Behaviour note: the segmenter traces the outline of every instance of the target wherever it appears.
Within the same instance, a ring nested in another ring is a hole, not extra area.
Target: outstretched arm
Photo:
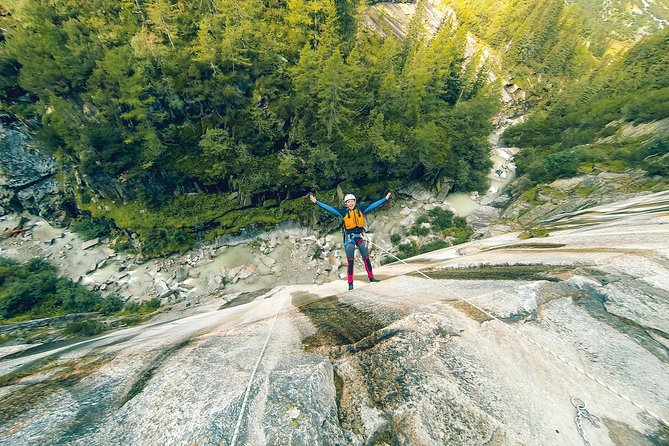
[[[364,214],[374,209],[389,200],[391,194],[389,191],[385,197],[373,203],[368,206],[362,211],[363,213]]]
[[[317,200],[313,194],[310,194],[309,197],[312,202],[316,204],[320,207],[328,211],[341,218],[343,218],[343,217],[340,212],[336,209],[328,205]]]

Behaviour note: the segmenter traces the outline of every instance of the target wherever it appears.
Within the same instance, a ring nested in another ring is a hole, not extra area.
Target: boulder
[[[399,190],[398,192],[409,196],[413,199],[419,201],[428,201],[433,195],[429,190],[418,184],[414,183],[405,188]]]
[[[164,299],[169,297],[173,295],[178,291],[174,289],[168,289],[168,290],[158,296],[160,300],[161,299]]]
[[[474,231],[477,231],[491,225],[495,221],[500,217],[501,211],[500,209],[489,206],[480,206],[469,214],[466,218],[468,224],[471,225]]]
[[[502,194],[490,202],[489,205],[496,208],[502,208],[506,207],[509,203],[511,199],[511,197],[507,194]]]
[[[86,250],[91,248],[95,246],[99,243],[99,239],[97,238],[95,238],[84,242],[81,247],[82,250]]]
[[[175,274],[175,279],[177,282],[181,282],[185,280],[189,277],[189,273],[187,269],[183,266],[178,268]]]
[[[238,277],[239,272],[243,269],[243,265],[240,265],[229,270],[227,274],[228,279],[231,281],[232,281],[238,278],[237,275]]]
[[[271,268],[276,262],[276,260],[271,257],[265,255],[260,258],[261,262],[266,266]]]

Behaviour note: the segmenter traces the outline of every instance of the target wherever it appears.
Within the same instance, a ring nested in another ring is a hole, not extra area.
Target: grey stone
[[[270,268],[275,265],[276,261],[276,260],[271,257],[267,256],[262,256],[260,260],[266,266]]]
[[[27,147],[27,137],[19,132],[5,128],[4,126],[0,125],[0,186],[21,187],[37,182],[53,174],[57,171],[57,167],[55,159]]]
[[[502,194],[490,202],[490,206],[497,208],[503,208],[509,204],[511,200],[510,196],[506,194]]]
[[[468,224],[476,231],[491,225],[500,217],[501,211],[500,209],[489,206],[480,206],[469,214],[466,218]]]
[[[422,201],[428,201],[431,196],[432,198],[432,193],[421,185],[413,183],[407,187],[398,191],[399,192],[409,196],[415,200]]]
[[[170,289],[158,296],[160,300],[161,299],[164,299],[169,297],[173,295],[177,292],[175,289]]]
[[[81,247],[82,251],[83,250],[89,249],[95,246],[99,243],[99,238],[95,238],[84,242]]]
[[[178,268],[175,274],[175,279],[177,282],[181,282],[185,280],[189,277],[189,273],[187,269],[183,266]]]
[[[240,265],[229,270],[227,274],[228,279],[231,281],[235,279],[238,279],[238,275],[243,268],[245,266],[241,265]]]

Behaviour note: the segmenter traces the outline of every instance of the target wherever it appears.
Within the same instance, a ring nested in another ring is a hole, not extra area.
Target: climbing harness
[[[349,243],[352,243],[358,246],[363,242],[367,241],[368,242],[369,242],[369,238],[363,232],[361,233],[344,233],[344,246]]]
[[[285,301],[284,301],[277,311],[260,353],[258,357],[251,375],[247,384],[239,414],[232,439],[230,445],[234,446],[236,445],[241,423],[246,407],[251,387],[260,363],[276,324],[279,314],[283,308]]]
[[[590,421],[596,428],[599,428],[600,419],[596,416],[590,413],[587,409],[585,402],[579,398],[575,397],[571,397],[571,404],[575,407],[577,412],[575,418],[575,422],[577,430],[586,446],[591,446],[591,444],[586,437],[582,424],[582,419],[586,419]]]
[[[462,297],[441,283],[406,262],[375,243],[369,241],[369,244],[378,248],[383,252],[393,257],[448,292],[459,300],[468,303],[492,319],[497,321],[507,328],[512,331],[525,340],[533,344],[539,348],[575,370],[579,372],[609,391],[633,405],[669,428],[669,421],[661,417],[630,398],[585,370],[576,364],[570,361],[521,332],[514,327],[505,323],[493,314],[481,307],[471,302],[471,299],[483,297],[493,293],[488,293],[467,298]]]

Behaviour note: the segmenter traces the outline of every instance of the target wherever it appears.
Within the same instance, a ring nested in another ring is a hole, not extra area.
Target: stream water
[[[522,122],[524,118],[522,116],[513,120],[508,120],[488,138],[491,144],[490,157],[493,164],[487,177],[489,187],[485,194],[475,199],[469,193],[457,192],[449,194],[444,200],[454,208],[459,216],[465,217],[480,206],[488,204],[501,194],[503,190],[515,177],[516,167],[514,161],[514,156],[518,153],[520,149],[516,147],[502,147],[500,142],[501,136],[509,127]]]
[[[465,217],[469,214],[474,210],[480,206],[480,203],[472,199],[468,193],[457,192],[449,194],[444,201],[445,201],[453,207],[459,216]]]

